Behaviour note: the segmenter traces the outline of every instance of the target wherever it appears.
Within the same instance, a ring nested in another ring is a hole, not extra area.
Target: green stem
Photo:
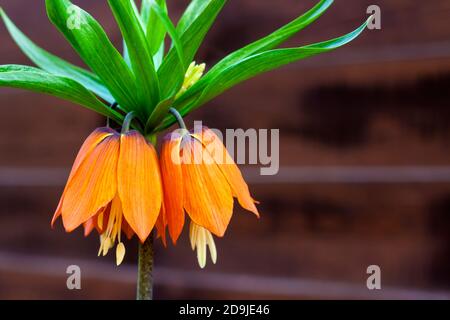
[[[183,118],[180,113],[173,107],[169,109],[169,111],[176,119],[181,129],[187,130],[187,128],[184,122]]]
[[[152,300],[153,296],[153,268],[154,260],[153,237],[153,231],[144,243],[139,243],[138,268],[137,291],[137,300]]]
[[[123,134],[128,132],[130,128],[132,120],[135,118],[135,113],[134,111],[130,111],[126,116],[123,122],[122,129],[121,133]]]

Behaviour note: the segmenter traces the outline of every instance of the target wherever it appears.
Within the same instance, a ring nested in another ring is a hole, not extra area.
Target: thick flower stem
[[[144,243],[139,243],[138,264],[137,294],[137,300],[152,300],[153,296],[153,269],[154,259],[153,238],[153,234],[151,234]]]

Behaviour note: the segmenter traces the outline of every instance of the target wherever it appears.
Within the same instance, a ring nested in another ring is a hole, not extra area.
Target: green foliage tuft
[[[198,81],[187,88],[185,83],[185,74],[207,34],[227,0],[192,0],[175,27],[169,16],[166,0],[143,0],[139,10],[133,0],[107,0],[123,36],[124,53],[120,54],[108,38],[100,24],[89,14],[68,0],[45,0],[49,18],[91,70],[80,68],[40,48],[18,29],[0,7],[0,15],[15,42],[38,68],[13,65],[0,66],[0,85],[25,89],[48,94],[71,101],[121,123],[124,112],[135,111],[142,126],[142,133],[148,135],[164,130],[176,121],[167,111],[173,106],[184,116],[231,88],[244,81],[263,73],[311,56],[331,51],[349,43],[361,34],[367,26],[367,21],[355,30],[343,36],[330,40],[295,48],[279,48],[283,43],[319,18],[332,4],[334,0],[321,0],[310,10],[267,36],[248,45],[230,54],[214,66]],[[121,112],[116,111],[107,106],[114,102],[119,104]],[[166,51],[165,40],[168,35],[172,45]]]

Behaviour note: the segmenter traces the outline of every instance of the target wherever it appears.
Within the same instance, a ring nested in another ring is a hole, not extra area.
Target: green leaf
[[[145,133],[151,132],[152,130],[158,126],[158,125],[164,118],[167,115],[168,111],[172,105],[174,100],[173,98],[169,98],[169,99],[164,100],[159,103],[152,114],[147,121],[146,125],[145,126]]]
[[[128,66],[131,67],[131,63],[128,51],[127,45],[125,40],[122,41],[123,49],[123,57]],[[140,17],[140,14],[134,1],[134,0],[132,2],[134,12],[135,10],[136,15]],[[145,32],[145,29],[141,18],[140,20],[142,27],[142,28]]]
[[[123,57],[127,65],[131,68],[131,62],[127,46],[125,41],[123,39]]]
[[[133,9],[132,0],[107,0],[111,8],[118,23],[124,39],[125,40],[133,71],[136,78],[140,105],[138,110],[142,116],[147,117],[159,101],[159,87],[158,78],[153,63],[153,58],[150,52],[142,26],[140,18]]]
[[[330,7],[334,0],[322,0],[307,12],[269,35],[250,44],[230,54],[219,62],[203,77],[201,82],[197,83],[194,88],[180,98],[180,102],[184,101],[196,95],[201,91],[202,91],[209,81],[231,65],[245,58],[260,52],[266,51],[275,48],[315,21]]]
[[[184,12],[179,21],[177,25],[177,29],[180,33],[184,33],[198,17],[205,9],[210,3],[212,1],[208,0],[192,0],[187,8]]]
[[[340,37],[331,40],[296,48],[292,48],[271,50],[256,54],[246,58],[230,66],[208,82],[204,90],[194,98],[191,98],[191,103],[181,107],[175,104],[177,108],[183,116],[234,86],[244,81],[257,75],[280,67],[287,64],[309,57],[336,49],[350,42],[360,35],[367,26],[368,21],[372,18],[370,18],[357,29],[352,32]],[[167,116],[163,124],[156,130],[161,130],[169,126],[175,122],[172,116]],[[190,90],[194,89],[195,85]]]
[[[156,70],[158,70],[161,65],[164,58],[165,50],[165,45],[164,41],[161,45],[160,49],[157,51],[153,57],[153,59]]]
[[[184,59],[184,52],[181,41],[178,35],[178,33],[167,14],[167,10],[165,10],[161,7],[154,1],[150,1],[150,6],[151,10],[156,14],[156,18],[160,20],[164,28],[169,34],[171,38],[173,43],[173,47],[174,47],[178,56],[179,63],[182,71],[186,70]],[[162,45],[160,43],[159,47]],[[184,71],[183,74],[184,77]]]
[[[139,10],[136,4],[135,0],[131,0],[131,4],[134,14],[138,19],[142,29],[144,32],[145,34],[146,30],[145,23],[144,24],[143,18],[140,11]]]
[[[193,16],[193,21],[191,21],[182,25],[184,27],[177,27],[177,31],[180,37],[184,55],[185,66],[189,65],[192,61],[208,31],[226,2],[226,0],[204,0],[202,5],[198,4],[199,11]],[[181,77],[177,74],[174,74],[173,70],[177,70],[180,68],[177,55],[177,50],[173,47],[167,55],[158,71],[159,78],[160,78],[162,97],[167,98],[171,97],[177,93],[183,82],[185,76]],[[194,0],[193,2],[197,3],[198,1]]]
[[[160,18],[161,14],[159,14],[154,10],[152,9],[155,5],[160,8],[161,11],[163,11],[163,15],[168,16],[168,12],[167,5],[165,0],[143,0],[142,3],[141,14],[144,25],[145,26],[146,34],[150,49],[152,55],[155,55],[161,47],[165,37],[167,28],[167,24]]]
[[[153,56],[153,61],[156,70],[158,70],[163,60],[165,51],[164,52],[165,46],[164,40],[167,31],[162,22],[158,19],[156,15],[151,9],[151,5],[155,0],[143,0],[141,6],[141,20],[143,24],[143,28],[146,33],[147,40],[151,49]],[[167,4],[165,0],[156,0],[157,4],[168,14]],[[155,52],[156,43],[160,43],[159,47]]]
[[[121,121],[123,117],[115,111],[109,108],[99,100],[89,91],[79,83],[71,79],[61,76],[55,75],[45,71],[32,67],[16,65],[2,65],[0,68],[0,87],[9,87],[25,89],[58,97],[78,104],[86,107],[100,114],[111,118],[117,121]]]
[[[46,5],[48,16],[52,22],[68,40],[84,61],[100,78],[114,97],[116,102],[125,110],[133,110],[141,107],[137,91],[135,77],[120,54],[110,41],[105,32],[97,21],[90,15],[79,7],[74,5],[68,0],[46,0]]]
[[[149,1],[150,10],[156,14],[156,18],[161,20],[165,29],[168,32],[172,39],[173,45],[178,55],[178,65],[177,63],[178,70],[173,70],[173,74],[174,73],[178,72],[178,77],[183,80],[186,68],[184,64],[184,55],[182,46],[176,30],[166,12],[157,3],[153,1]],[[174,99],[170,97],[158,103],[158,105],[153,111],[147,121],[146,130],[152,129],[158,125],[160,121],[164,118],[172,104]]]
[[[88,71],[71,64],[60,58],[44,50],[31,41],[24,33],[23,34],[0,7],[0,14],[10,34],[16,43],[28,58],[33,61],[36,65],[45,70],[56,75],[64,76],[72,79],[78,82],[108,102],[113,103],[114,99],[108,90],[95,75]]]
[[[214,77],[229,66],[245,58],[255,54],[275,48],[309,25],[321,16],[330,6],[333,2],[333,0],[322,0],[313,8],[301,16],[269,35],[238,50],[227,56],[212,68],[205,77],[205,81],[210,78]]]
[[[355,39],[367,26],[367,22],[354,31],[341,37],[326,41],[298,48],[292,48],[271,50],[251,56],[229,67],[213,79],[204,90],[201,96],[191,108],[195,108],[198,105],[202,104],[220,94],[235,85],[241,82],[257,75],[280,67],[287,64],[315,55],[333,50],[342,46]]]

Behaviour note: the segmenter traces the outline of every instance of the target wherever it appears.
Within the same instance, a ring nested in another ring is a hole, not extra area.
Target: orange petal
[[[122,230],[125,234],[129,241],[130,240],[131,240],[134,235],[134,231],[133,230],[126,221],[124,218],[122,221]]]
[[[122,207],[125,218],[130,226],[138,236],[143,243],[153,228],[160,212],[162,201],[162,190],[159,164],[156,152],[153,146],[147,143],[143,136],[135,131],[131,131],[121,135],[121,143],[118,167],[118,192],[122,203]]]
[[[62,213],[64,228],[69,232],[73,230],[96,214],[101,208],[105,207],[113,198],[117,191],[117,165],[119,153],[119,139],[117,135],[112,135],[103,140],[86,158],[80,165],[67,187],[62,206]]]
[[[189,138],[190,141],[182,145],[183,154],[182,157],[183,162],[182,166],[184,197],[184,207],[193,221],[197,224],[207,229],[219,237],[223,236],[231,218],[233,209],[233,199],[230,187],[225,177],[217,165],[210,156],[208,152],[202,152],[203,145],[195,139]],[[202,159],[202,161],[197,160]]]
[[[95,228],[96,221],[95,223],[96,217],[93,217],[91,218],[83,224],[84,228],[84,235],[85,237],[89,236],[91,232],[92,232]]]
[[[110,214],[112,205],[111,201],[107,206],[102,209],[95,217],[96,224],[95,226],[99,234],[101,234],[106,230],[109,219]]]
[[[110,210],[110,204],[108,204],[108,206],[101,208],[97,214],[88,220],[84,223],[83,222],[84,229],[84,233],[85,237],[89,236],[91,232],[95,229],[97,230],[100,235],[102,232],[103,226],[99,228],[99,220],[102,216],[101,220],[103,221],[103,217],[105,214],[105,212]],[[105,224],[104,222],[101,223]]]
[[[64,194],[67,188],[67,186],[70,182],[73,176],[78,169],[83,160],[90,154],[95,147],[107,137],[113,134],[115,132],[109,128],[104,127],[102,128],[98,128],[93,132],[89,136],[85,141],[79,151],[76,158],[71,170],[67,183],[60,200],[51,222],[52,227],[57,219],[61,214],[62,203],[64,198]]]
[[[157,234],[157,238],[161,238],[161,240],[163,243],[164,247],[167,247],[166,232],[167,223],[166,218],[166,214],[164,202],[163,202],[161,207],[161,211],[156,222]]]
[[[62,214],[61,209],[64,196],[64,194],[65,190],[64,189],[63,194],[60,199],[58,204],[57,209],[56,209],[51,221],[51,227],[53,228],[56,221],[61,215]]]
[[[240,205],[247,210],[252,212],[259,217],[259,213],[255,205],[255,200],[251,197],[248,186],[243,177],[238,167],[230,155],[220,139],[213,131],[208,128],[204,127],[200,139],[208,152],[214,159],[225,176],[232,189],[233,195],[237,198]]]
[[[173,242],[175,245],[181,233],[184,225],[185,217],[183,206],[183,188],[181,162],[180,151],[181,137],[182,136],[170,139],[163,143],[161,154],[161,170],[164,194],[164,200],[166,216],[169,232]]]

